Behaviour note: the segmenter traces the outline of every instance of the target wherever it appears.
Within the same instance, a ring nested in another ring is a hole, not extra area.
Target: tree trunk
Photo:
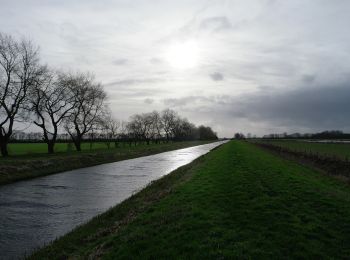
[[[1,149],[1,153],[3,157],[8,157],[9,153],[8,155],[8,149],[7,144],[8,146],[8,141],[6,140],[1,140],[1,144],[0,145]]]
[[[53,154],[54,152],[54,148],[55,142],[51,141],[49,141],[48,143],[47,141],[48,148],[48,152],[49,154]]]
[[[82,138],[79,137],[75,138],[74,142],[76,149],[76,151],[81,151],[81,139]]]

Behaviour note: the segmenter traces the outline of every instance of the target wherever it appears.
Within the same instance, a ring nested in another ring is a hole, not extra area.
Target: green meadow
[[[26,155],[43,154],[47,153],[47,144],[45,143],[10,143],[9,146],[9,154],[13,156],[20,155]],[[93,142],[92,141],[91,146],[89,142],[83,142],[81,147],[83,151],[98,150],[104,149],[108,149],[106,143],[100,142]],[[76,150],[73,143],[56,143],[55,148],[55,153],[69,152],[76,151]],[[113,144],[112,141],[110,146],[113,148],[114,147],[114,143]]]
[[[346,159],[350,159],[350,143],[322,143],[308,142],[300,140],[259,140],[256,142],[261,142],[275,145],[280,147],[287,148],[293,151],[303,152],[317,154],[324,156],[331,157],[335,157],[339,159],[345,160]]]
[[[332,178],[312,169],[281,158],[247,142],[231,141],[151,184],[137,194],[86,224],[81,226],[33,254],[29,259],[86,259],[90,258],[117,259],[276,259],[294,258],[313,259],[347,259],[350,254],[350,190],[348,184]]]

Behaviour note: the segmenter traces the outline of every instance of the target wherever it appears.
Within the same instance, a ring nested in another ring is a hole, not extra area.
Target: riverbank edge
[[[135,193],[130,197],[103,213],[93,218],[88,222],[78,226],[68,233],[60,237],[53,241],[48,245],[33,252],[27,259],[67,259],[73,257],[74,259],[85,258],[93,259],[98,258],[104,245],[102,238],[117,232],[135,219],[139,215],[148,210],[153,205],[172,192],[180,185],[190,180],[197,170],[205,161],[209,153],[228,143],[224,143],[212,149],[207,153],[197,158],[190,163],[182,166],[157,180],[151,182],[143,188]],[[93,255],[86,256],[85,247],[92,248]]]
[[[72,156],[56,154],[52,157],[47,157],[28,159],[23,160],[22,158],[17,161],[19,165],[24,171],[14,172],[14,166],[10,165],[8,167],[8,173],[0,173],[0,186],[12,183],[59,173],[72,170],[94,166],[107,163],[111,163],[130,159],[134,159],[139,157],[148,156],[160,153],[181,149],[212,143],[216,141],[194,141],[165,144],[160,144],[151,147],[145,146],[140,149],[129,150],[129,153],[121,153],[120,149],[116,148],[108,150],[95,151],[91,152],[71,155]],[[6,164],[1,166],[6,169]]]

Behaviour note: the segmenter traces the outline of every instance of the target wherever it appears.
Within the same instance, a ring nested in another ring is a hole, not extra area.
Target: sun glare
[[[187,69],[195,67],[198,63],[198,57],[199,52],[197,43],[194,41],[188,41],[184,42],[178,43],[173,44],[166,50],[165,57],[171,66],[177,69]]]

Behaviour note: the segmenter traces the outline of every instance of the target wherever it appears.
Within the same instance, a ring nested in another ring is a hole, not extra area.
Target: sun
[[[194,40],[189,40],[191,41],[179,42],[175,43],[169,46],[165,52],[165,58],[170,65],[174,68],[179,69],[188,69],[196,67],[198,63],[199,53],[198,45],[197,44]]]

